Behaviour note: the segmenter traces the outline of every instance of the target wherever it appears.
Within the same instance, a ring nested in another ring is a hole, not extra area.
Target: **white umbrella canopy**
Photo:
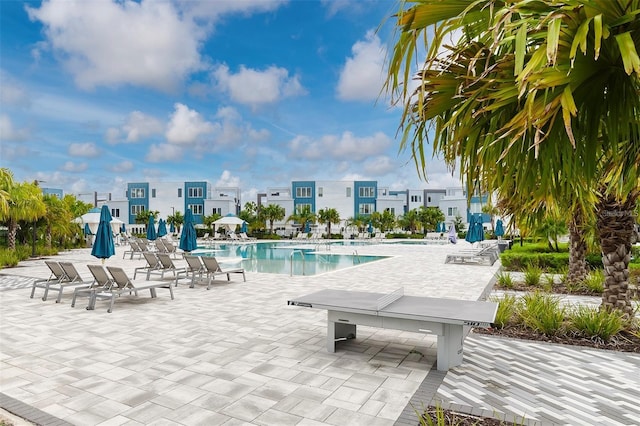
[[[235,216],[225,216],[213,222],[214,230],[219,226],[223,226],[230,230],[235,228],[236,226],[244,224],[245,222],[244,220]]]
[[[87,224],[94,235],[97,231],[100,220],[100,208],[95,208],[86,213],[83,215],[72,220],[72,223],[77,223],[81,225]],[[110,223],[112,230],[114,234],[119,234],[121,230],[121,227],[124,222],[118,219],[113,218]]]

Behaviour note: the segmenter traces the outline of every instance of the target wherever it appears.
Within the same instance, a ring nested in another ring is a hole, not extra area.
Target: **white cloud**
[[[215,183],[215,187],[240,187],[240,178],[232,175],[232,173],[228,170],[224,170],[221,175]]]
[[[180,146],[168,144],[151,145],[147,154],[145,158],[146,161],[153,162],[174,161],[182,158],[183,150]]]
[[[61,168],[61,170],[68,172],[77,173],[86,171],[88,169],[88,165],[86,162],[82,162],[78,163],[79,162],[66,161]]]
[[[121,136],[121,131],[117,128],[115,128],[111,127],[113,128],[108,128],[106,132],[105,133],[105,140],[110,144],[115,144],[120,142]]]
[[[185,14],[197,18],[214,20],[225,14],[240,13],[245,15],[249,15],[254,12],[266,12],[275,10],[286,3],[290,0],[220,0],[210,1],[178,0],[177,2]]]
[[[284,98],[294,96],[303,95],[307,93],[300,83],[298,75],[290,76],[286,69],[272,66],[262,71],[241,66],[238,73],[232,74],[227,65],[220,65],[213,72],[213,76],[216,81],[217,88],[224,93],[228,93],[233,101],[238,103],[256,108],[263,105],[274,103]]]
[[[130,161],[126,160],[121,162],[110,167],[110,170],[116,173],[122,173],[132,171],[134,168],[134,163]]]
[[[175,103],[175,110],[170,119],[166,132],[166,137],[168,142],[176,144],[193,144],[200,138],[205,135],[211,134],[217,128],[214,124],[205,120],[197,111],[189,109],[185,104]]]
[[[366,173],[371,175],[378,176],[384,175],[392,172],[398,168],[398,164],[393,161],[392,159],[387,156],[379,156],[365,162],[363,169]]]
[[[126,84],[145,86],[167,91],[174,89],[187,75],[203,68],[198,49],[199,43],[205,35],[191,20],[183,19],[171,2],[160,2],[145,0],[140,2],[128,1],[82,1],[50,0],[42,3],[39,8],[26,7],[30,20],[42,22],[48,43],[63,61],[68,70],[72,73],[78,86],[85,89],[91,89],[97,86],[116,86]]]
[[[69,155],[81,157],[96,157],[100,155],[100,151],[94,143],[73,143],[69,145],[68,150]]]
[[[5,114],[0,114],[0,141],[12,141],[16,142],[23,141],[28,139],[30,133],[28,129],[24,128],[20,129],[14,128],[13,124],[9,116]]]
[[[337,94],[338,98],[344,100],[365,101],[376,100],[384,84],[384,77],[386,50],[382,45],[379,39],[371,29],[366,35],[364,40],[359,41],[354,44],[352,48],[353,57],[348,57],[344,66],[341,71],[337,88]]]
[[[133,111],[129,116],[126,124],[123,126],[123,130],[126,135],[126,140],[130,142],[136,142],[143,138],[151,136],[155,134],[161,134],[164,129],[163,124],[153,116],[147,115],[139,111]]]
[[[392,144],[392,140],[382,132],[377,132],[371,136],[363,137],[357,137],[351,132],[344,132],[341,136],[331,135],[325,135],[318,139],[313,139],[306,136],[298,136],[289,142],[290,156],[294,158],[310,160],[333,159],[342,160],[346,158],[352,161],[360,161],[380,154]]]
[[[3,82],[0,85],[0,105],[7,106],[11,106],[28,107],[30,104],[30,99],[26,90],[11,76],[6,72],[0,70],[0,80]]]

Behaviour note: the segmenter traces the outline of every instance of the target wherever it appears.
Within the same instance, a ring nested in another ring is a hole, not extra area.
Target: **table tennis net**
[[[387,306],[400,298],[404,296],[404,287],[400,287],[400,288],[377,299],[377,310],[381,310]]]

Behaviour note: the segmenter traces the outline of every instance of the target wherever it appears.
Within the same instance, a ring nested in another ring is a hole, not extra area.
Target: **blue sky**
[[[0,0],[0,164],[13,170],[16,180],[44,180],[43,186],[77,193],[96,191],[124,195],[125,182],[206,180],[217,186],[240,186],[245,202],[255,198],[255,193],[271,187],[288,186],[292,180],[377,180],[380,185],[396,189],[454,186],[459,183],[437,158],[428,165],[429,182],[420,181],[410,154],[399,152],[396,133],[401,112],[380,95],[388,50],[393,42],[392,14],[397,3],[383,0],[241,0],[219,1],[166,0],[162,1],[57,0],[30,2]]]

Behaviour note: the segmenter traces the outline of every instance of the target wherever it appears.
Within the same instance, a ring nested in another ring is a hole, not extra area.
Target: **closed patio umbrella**
[[[175,233],[175,227],[173,221],[171,224],[170,222],[170,226],[169,230],[171,233]]]
[[[193,222],[193,216],[191,210],[187,209],[185,214],[183,227],[180,239],[179,248],[186,252],[191,252],[197,248],[197,236],[195,228]]]
[[[501,237],[504,235],[504,231],[503,224],[502,220],[498,219],[496,223],[495,234],[497,237]]]
[[[160,237],[167,235],[167,233],[166,222],[161,218],[158,223],[158,229],[157,236]]]
[[[149,222],[147,228],[147,239],[151,241],[153,241],[157,239],[157,235],[155,227],[155,219],[152,213],[149,216]]]
[[[95,242],[94,242],[91,253],[95,257],[102,259],[103,264],[106,258],[109,258],[115,254],[115,250],[111,225],[112,217],[107,206],[103,204],[101,211],[100,220],[96,234]]]
[[[457,234],[454,223],[450,227],[448,235],[448,239],[450,243],[455,244],[457,243]]]

